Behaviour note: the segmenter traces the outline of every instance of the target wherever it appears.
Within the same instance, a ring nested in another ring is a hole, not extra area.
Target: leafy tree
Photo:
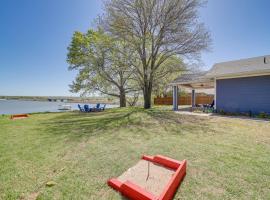
[[[210,39],[209,33],[205,29],[203,24],[198,22],[198,17],[197,10],[202,4],[200,0],[112,0],[106,2],[106,12],[101,23],[106,31],[114,36],[124,40],[130,45],[128,46],[136,51],[139,62],[133,63],[135,70],[134,75],[140,86],[143,92],[144,100],[144,108],[151,108],[151,97],[154,84],[163,70],[172,71],[164,63],[169,59],[175,56],[197,56],[202,50],[207,49]]]
[[[78,70],[78,74],[75,80],[70,86],[72,92],[82,92],[82,94],[97,92],[99,93],[116,97],[120,99],[120,107],[126,107],[126,94],[135,90],[136,89],[130,80],[133,73],[133,68],[131,63],[133,59],[132,57],[133,53],[129,48],[127,44],[122,40],[121,41],[112,39],[109,35],[105,34],[102,30],[95,31],[90,29],[86,34],[75,32],[72,39],[71,43],[68,48],[67,62],[70,64],[69,69],[72,70]],[[124,54],[120,52],[126,52]]]
[[[179,76],[179,74],[186,70],[186,66],[185,63],[183,63],[181,59],[175,56],[168,59],[160,66],[155,74],[155,77],[153,81],[153,94],[157,96],[163,96],[167,95],[168,91],[172,90],[170,88],[171,86],[169,85],[173,80]]]

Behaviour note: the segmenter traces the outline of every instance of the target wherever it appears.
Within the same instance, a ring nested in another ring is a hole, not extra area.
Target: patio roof
[[[214,88],[214,80],[215,79],[204,76],[209,72],[205,71],[202,71],[204,72],[191,73],[187,73],[183,74],[170,83],[172,84],[170,85],[176,85],[189,88],[198,89],[205,89]]]

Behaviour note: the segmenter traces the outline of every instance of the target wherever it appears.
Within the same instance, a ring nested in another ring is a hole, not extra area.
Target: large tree
[[[186,64],[179,58],[175,56],[173,56],[166,60],[158,69],[155,74],[155,76],[153,82],[153,94],[157,96],[161,96],[162,95],[164,96],[168,94],[168,91],[170,91],[170,83],[175,79],[184,71],[186,71]]]
[[[96,31],[90,30],[85,34],[75,31],[70,45],[68,48],[67,62],[70,64],[69,69],[72,70],[78,70],[78,74],[75,80],[70,87],[72,92],[82,92],[83,94],[88,93],[99,92],[99,93],[116,97],[120,99],[120,107],[126,107],[126,94],[137,89],[132,83],[131,77],[133,74],[133,68],[131,63],[133,59],[133,52],[123,40],[115,40],[101,30]],[[125,51],[125,54],[121,53]]]
[[[200,0],[111,0],[106,2],[106,12],[102,23],[104,28],[114,36],[120,39],[125,39],[136,52],[140,61],[132,64],[135,68],[135,75],[143,91],[144,101],[144,108],[151,108],[151,97],[154,83],[159,75],[161,66],[169,59],[174,56],[193,56],[197,55],[203,50],[207,48],[210,41],[209,33],[205,29],[203,24],[198,22],[198,9],[202,4]]]

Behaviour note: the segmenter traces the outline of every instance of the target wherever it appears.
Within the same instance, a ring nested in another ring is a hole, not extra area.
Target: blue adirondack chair
[[[84,105],[84,108],[85,112],[92,112],[92,107],[91,109],[88,105]]]
[[[100,111],[104,111],[106,106],[106,105],[105,103],[102,107],[100,103],[98,103],[95,108],[95,110]]]
[[[102,108],[101,106],[100,109],[104,111],[106,106],[106,104],[104,104]]]
[[[204,110],[202,111],[204,112],[208,112],[206,113],[210,112],[214,112],[214,110],[215,100],[213,100],[211,104],[207,104],[203,105]]]
[[[85,112],[85,110],[80,106],[82,105],[78,104],[78,107],[81,112]]]

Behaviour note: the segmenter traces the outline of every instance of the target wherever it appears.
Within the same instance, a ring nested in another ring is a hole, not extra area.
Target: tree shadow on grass
[[[210,128],[207,123],[207,119],[200,118],[192,116],[183,116],[170,111],[165,111],[154,109],[145,110],[140,108],[131,108],[127,109],[112,109],[104,112],[90,113],[82,113],[76,112],[59,115],[47,121],[42,122],[46,132],[52,135],[64,136],[64,138],[78,140],[85,138],[86,139],[92,136],[102,135],[115,132],[116,133],[122,128],[135,128],[136,132],[140,131],[146,134],[152,129],[158,126],[167,134],[171,134],[175,132],[177,135],[182,130],[193,132],[204,130],[206,131]]]
[[[166,111],[151,109],[145,111],[149,116],[156,120],[161,124],[168,123],[176,123],[181,124],[182,122],[182,120],[177,117],[174,113],[170,111]]]
[[[210,124],[208,123],[210,119],[198,116],[194,116],[184,115],[177,114],[171,111],[152,109],[150,109],[145,112],[149,115],[149,116],[157,121],[160,125],[162,127],[166,130],[170,127],[175,127],[173,128],[185,130],[191,132],[195,132],[200,130],[207,131],[212,130]]]
[[[151,109],[144,111],[150,116],[161,123],[171,123],[182,124],[187,122],[192,123],[203,123],[207,122],[208,119],[202,117],[183,115],[173,113],[175,112],[170,111],[158,110],[154,109]]]
[[[73,139],[79,138],[77,139],[94,136],[100,134],[105,134],[109,130],[115,130],[133,123],[130,117],[134,114],[141,111],[134,109],[126,111],[122,111],[118,109],[118,111],[110,111],[91,113],[81,113],[77,112],[71,113],[67,113],[53,118],[49,120],[42,123],[48,133],[59,135],[65,135]]]

